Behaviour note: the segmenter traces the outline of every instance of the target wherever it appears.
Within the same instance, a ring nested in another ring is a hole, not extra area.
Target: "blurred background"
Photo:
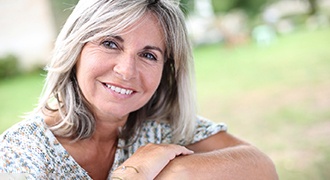
[[[182,8],[185,13],[190,37],[194,47],[199,114],[217,122],[226,122],[229,127],[229,132],[254,144],[271,157],[275,163],[281,179],[305,179],[322,180],[330,179],[330,40],[330,0],[189,0],[182,0]],[[78,0],[0,0],[0,133],[18,121],[22,120],[21,116],[26,112],[31,111],[38,100],[43,84],[45,73],[42,69],[50,56],[56,36]]]

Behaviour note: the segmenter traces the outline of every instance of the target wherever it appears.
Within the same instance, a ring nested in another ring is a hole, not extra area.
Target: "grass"
[[[38,97],[42,89],[43,83],[43,78],[40,71],[8,78],[0,81],[0,101],[3,103],[0,103],[0,132],[2,132],[10,126],[15,123],[21,120],[24,113],[31,111],[38,100]]]
[[[205,46],[195,50],[197,87],[200,113],[215,121],[223,121],[228,124],[230,132],[251,142],[270,155],[276,164],[280,179],[329,179],[330,159],[330,143],[328,139],[330,135],[330,62],[330,29],[315,31],[301,31],[280,37],[268,47],[261,47],[252,43],[235,47],[227,47],[219,45]]]
[[[229,132],[238,136],[256,145],[273,159],[276,165],[280,178],[288,180],[301,179],[310,179],[321,180],[330,178],[330,144],[329,140],[330,134],[330,61],[330,28],[316,31],[301,31],[279,37],[271,45],[264,47],[251,43],[234,47],[228,47],[221,45],[212,45],[200,47],[195,50],[196,73],[199,108],[199,114],[218,122],[226,122],[229,126]],[[42,88],[43,78],[39,73],[35,73],[0,81],[0,110],[0,133],[14,123],[20,120],[19,116],[32,109]]]

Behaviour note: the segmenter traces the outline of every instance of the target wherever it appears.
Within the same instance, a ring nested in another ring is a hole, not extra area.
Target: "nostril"
[[[114,71],[117,77],[118,77],[126,81],[133,79],[136,77],[136,71],[137,73],[135,62],[123,62],[119,64],[118,63],[115,67],[114,65]]]

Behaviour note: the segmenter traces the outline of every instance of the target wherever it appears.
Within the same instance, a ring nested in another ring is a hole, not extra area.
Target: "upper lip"
[[[132,92],[136,92],[137,91],[133,88],[126,86],[120,85],[113,83],[106,82],[102,82],[103,84],[108,85],[114,86],[117,87],[124,89],[134,91]]]

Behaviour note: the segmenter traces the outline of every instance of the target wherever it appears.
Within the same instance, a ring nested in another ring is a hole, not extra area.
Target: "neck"
[[[108,143],[106,142],[113,141],[117,141],[120,128],[125,124],[120,124],[108,122],[100,121],[96,121],[96,127],[94,132],[91,138],[91,140],[102,143],[103,142]]]
[[[114,161],[117,147],[118,141],[119,128],[124,126],[128,117],[118,118],[113,118],[109,117],[100,118],[100,116],[95,116],[95,130],[92,136],[89,138],[73,142],[71,138],[59,137],[57,135],[57,139],[78,164],[86,170],[93,179],[106,179]],[[46,124],[53,125],[58,123],[59,116],[55,113],[44,117]]]
[[[95,119],[95,130],[92,136],[92,139],[101,142],[105,142],[115,140],[117,141],[120,129],[124,126],[127,120],[127,116],[120,118],[113,117],[109,116],[101,117],[103,116],[97,116],[96,114]]]
[[[118,138],[119,132],[119,130],[125,125],[128,116],[120,118],[110,117],[109,116],[105,117],[100,116],[96,116],[95,119],[95,129],[93,135],[89,138],[85,140],[91,140],[96,143],[98,142],[102,143],[103,142],[108,142],[106,143],[112,142],[116,142]],[[45,122],[48,126],[52,126],[57,124],[58,123],[60,118],[58,114],[59,113],[49,112],[49,114],[44,114],[43,118],[44,118]],[[64,139],[71,141],[70,138],[66,138],[62,137]]]

